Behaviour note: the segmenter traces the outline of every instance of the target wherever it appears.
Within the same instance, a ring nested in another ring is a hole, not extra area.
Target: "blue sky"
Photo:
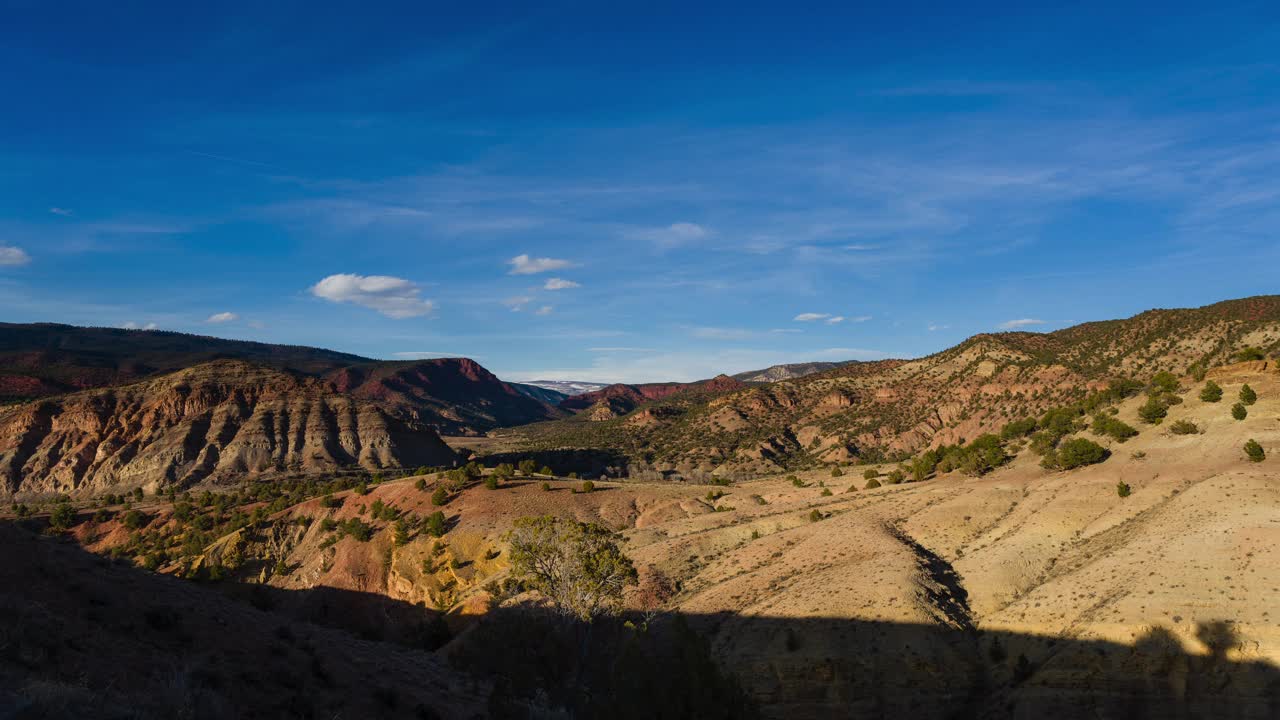
[[[1280,240],[1280,13],[1272,4],[1074,4],[1071,9],[1037,9],[1026,3],[825,7],[578,3],[478,8],[470,15],[447,3],[316,8],[272,3],[187,10],[172,5],[31,3],[5,3],[0,60],[0,320],[143,327],[327,347],[383,358],[467,354],[508,379],[687,380],[784,362],[914,356],[944,348],[974,333],[1013,327],[1037,330],[1278,290]]]

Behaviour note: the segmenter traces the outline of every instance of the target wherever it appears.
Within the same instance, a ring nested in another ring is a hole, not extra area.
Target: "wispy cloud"
[[[842,323],[846,318],[843,316],[832,316],[825,320],[826,324],[832,325]]]
[[[664,227],[635,230],[630,233],[631,237],[652,243],[661,248],[672,248],[701,240],[710,236],[710,230],[698,224],[689,222],[677,222]]]
[[[73,213],[71,210],[55,206],[49,208],[49,213],[56,215],[65,217],[69,217],[73,215]]]
[[[832,317],[829,313],[817,313],[809,312],[799,314],[794,317],[793,320],[799,322],[812,322],[825,319]]]
[[[233,322],[239,319],[239,315],[233,312],[221,312],[212,315],[206,319],[205,323],[214,324],[223,324]]]
[[[576,288],[580,287],[580,284],[576,282],[559,278],[549,278],[543,286],[545,290],[559,290]]]
[[[1032,318],[1024,318],[1007,321],[1002,323],[998,327],[1001,329],[1014,329],[1032,326],[1036,326],[1046,324],[1044,320]]]
[[[0,245],[0,266],[18,266],[28,264],[31,260],[29,254],[20,247]]]
[[[121,325],[121,329],[136,330],[155,330],[159,328],[156,322],[149,322],[144,325],[133,321],[129,321]]]
[[[952,326],[945,324],[932,324],[932,323],[927,326],[928,331],[932,332],[945,329],[948,329]]]
[[[520,254],[507,262],[512,267],[508,274],[517,275],[537,274],[571,267],[575,264],[567,260],[544,257],[538,259],[527,254]]]
[[[435,311],[435,302],[420,297],[421,289],[418,285],[406,279],[390,276],[365,276],[354,274],[337,274],[326,277],[310,289],[313,296],[337,303],[349,303],[372,309],[387,317],[401,319],[428,315]]]
[[[513,296],[502,301],[511,311],[516,312],[522,311],[535,299],[530,296]]]
[[[535,314],[539,316],[543,316],[550,315],[554,311],[554,307],[550,305],[543,305],[536,310]]]

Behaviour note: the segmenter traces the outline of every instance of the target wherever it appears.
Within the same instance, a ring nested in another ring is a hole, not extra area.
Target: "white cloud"
[[[428,315],[435,310],[435,302],[420,298],[421,289],[418,285],[406,279],[389,276],[364,276],[353,274],[335,274],[325,278],[311,288],[311,293],[317,297],[336,303],[351,303],[372,309],[387,317],[399,319]]]
[[[710,233],[707,229],[695,223],[683,222],[677,222],[665,227],[640,230],[632,233],[633,236],[653,243],[664,248],[676,247],[708,237]]]
[[[1041,325],[1046,324],[1044,320],[1031,318],[1010,320],[1000,324],[998,327],[1002,329],[1015,329],[1030,326]]]
[[[50,207],[48,211],[52,214],[65,217],[69,217],[73,214],[71,210],[59,207]]]
[[[517,275],[536,274],[566,268],[573,267],[573,263],[567,260],[550,258],[534,258],[526,254],[520,254],[507,262],[513,267],[508,274]]]
[[[210,316],[206,321],[207,323],[216,324],[221,324],[235,321],[239,319],[239,317],[236,313],[230,312],[221,312]]]
[[[872,316],[868,315],[863,315],[861,316],[856,316],[848,319],[850,322],[859,323],[866,322],[872,319]]]
[[[844,321],[846,317],[840,316],[834,316],[827,319],[826,322],[828,324],[838,324]]]
[[[720,340],[740,340],[749,339],[755,337],[756,333],[747,329],[715,327],[695,327],[690,331],[693,336],[701,339]]]
[[[831,317],[829,313],[813,313],[802,313],[794,317],[793,320],[799,322],[811,322],[824,319]]]
[[[558,290],[576,288],[580,287],[580,284],[576,282],[559,278],[551,278],[546,281],[543,289],[550,290]]]
[[[505,299],[503,302],[512,312],[517,312],[523,311],[528,304],[533,301],[534,298],[530,296],[516,296]]]
[[[550,305],[543,305],[537,309],[535,314],[541,316],[549,315],[554,311],[554,307]]]
[[[144,325],[141,325],[136,322],[131,321],[124,323],[121,327],[122,329],[137,330],[154,330],[158,329],[158,325],[154,322],[150,322]]]
[[[31,258],[23,249],[15,246],[6,246],[0,245],[0,266],[17,266],[24,265],[30,262]]]
[[[928,331],[933,332],[939,330],[948,329],[952,326],[944,324],[929,324],[927,327]]]

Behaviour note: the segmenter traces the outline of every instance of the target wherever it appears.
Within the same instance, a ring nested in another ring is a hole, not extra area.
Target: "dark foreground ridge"
[[[412,718],[533,717],[1020,718],[1075,717],[1174,718],[1267,718],[1280,716],[1280,671],[1269,663],[1232,660],[1239,641],[1228,623],[1205,623],[1197,629],[1207,654],[1186,653],[1168,631],[1154,625],[1132,645],[1050,638],[943,625],[913,625],[830,618],[791,619],[720,614],[632,616],[585,625],[523,607],[504,607],[458,633],[452,632],[432,610],[373,594],[350,591],[291,592],[254,585],[201,585],[144,572],[88,553],[69,541],[35,534],[14,523],[0,525],[0,718]],[[729,626],[735,631],[718,642],[749,643],[753,651],[728,668],[713,661],[718,649],[702,639]]]

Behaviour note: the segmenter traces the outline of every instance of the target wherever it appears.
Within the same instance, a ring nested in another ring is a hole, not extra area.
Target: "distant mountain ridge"
[[[530,380],[523,384],[555,391],[568,396],[572,396],[604,389],[609,384],[583,381]]]
[[[88,389],[120,386],[218,360],[237,360],[331,383],[332,391],[375,402],[411,421],[424,424],[446,434],[476,434],[501,426],[553,419],[564,414],[555,407],[564,397],[537,397],[504,382],[467,357],[409,361],[380,361],[356,355],[316,348],[232,340],[173,332],[81,327],[45,323],[28,325],[0,323],[0,403],[28,401]]]
[[[858,361],[847,361],[845,362],[810,362],[775,365],[761,370],[748,371],[736,374],[731,377],[744,382],[776,382],[804,377]]]
[[[648,402],[665,399],[675,395],[695,390],[705,392],[730,392],[747,387],[743,382],[723,374],[711,379],[690,383],[649,383],[632,385],[614,384],[597,391],[576,395],[561,402],[559,408],[574,412],[592,410],[595,418],[623,415]]]

